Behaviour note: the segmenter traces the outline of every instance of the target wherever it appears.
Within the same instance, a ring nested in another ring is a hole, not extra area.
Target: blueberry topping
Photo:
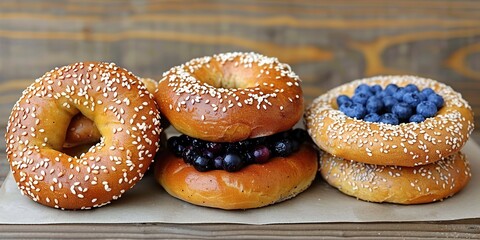
[[[348,96],[344,95],[339,95],[341,96],[337,97],[337,106],[341,106],[342,104],[346,102],[350,102],[352,101]]]
[[[372,92],[370,86],[366,84],[360,84],[355,90],[355,94],[362,92],[367,93],[367,92],[371,94],[372,94]]]
[[[407,120],[409,119],[413,112],[413,110],[410,105],[404,102],[402,102],[393,106],[391,112],[397,116],[399,120],[403,120],[401,121]]]
[[[426,118],[419,114],[415,114],[411,116],[409,120],[409,122],[413,122],[418,123],[423,122],[425,119]]]
[[[270,157],[270,151],[266,146],[262,145],[255,148],[254,152],[255,162],[258,163],[263,163],[268,161]]]
[[[416,107],[420,102],[424,100],[422,95],[418,92],[408,92],[402,97],[403,102],[411,106],[412,107]]]
[[[417,86],[413,84],[409,84],[404,87],[405,91],[410,92],[419,92],[419,90]]]
[[[370,92],[358,92],[360,93],[356,93],[352,98],[352,102],[364,105],[367,101],[372,95]]]
[[[197,171],[203,172],[211,170],[211,168],[210,163],[208,158],[202,156],[198,156],[194,159],[193,164],[192,164]]]
[[[223,169],[229,172],[234,172],[240,170],[243,164],[241,159],[240,156],[234,153],[228,153],[230,154],[226,154],[223,160],[223,164],[222,165]]]
[[[354,103],[349,106],[344,106],[347,104],[342,105],[344,110],[342,111],[348,116],[354,118],[361,119],[365,116],[367,112],[364,106],[358,103]]]
[[[437,112],[437,108],[435,104],[435,103],[428,101],[423,101],[416,107],[417,114],[419,114],[426,118],[433,117]]]
[[[391,96],[396,92],[398,91],[399,87],[395,84],[391,84],[387,85],[387,86],[384,91],[386,94],[387,95]]]
[[[279,141],[274,144],[274,153],[276,156],[285,157],[291,154],[293,151],[291,142],[287,139],[284,139]]]
[[[444,101],[443,97],[435,93],[428,95],[428,101],[432,102],[436,105],[437,109],[439,109],[444,106]]]
[[[364,117],[364,121],[371,122],[379,122],[380,118],[380,117],[381,116],[376,113],[370,113],[368,114]]]
[[[383,98],[383,100],[385,111],[390,112],[393,106],[399,103],[398,102],[393,96],[387,96]]]
[[[379,98],[373,96],[369,98],[366,104],[366,109],[368,113],[380,113],[382,110],[384,106],[384,105],[383,101]]]
[[[435,116],[439,109],[445,104],[443,97],[436,93],[430,88],[425,88],[420,91],[418,87],[414,84],[409,84],[404,87],[400,87],[395,84],[390,84],[384,89],[379,85],[368,86],[367,84],[360,84],[355,90],[354,94],[351,98],[346,95],[341,95],[336,99],[339,110],[343,112],[346,116],[369,122],[379,122],[391,124],[397,124],[409,122],[420,122],[429,117]],[[296,145],[293,141],[293,148],[296,149]],[[430,105],[434,104],[435,108]],[[428,104],[423,102],[430,102]]]
[[[311,140],[306,130],[300,129],[293,129],[287,131],[278,133],[270,136],[254,138],[232,143],[220,142],[209,142],[184,135],[170,138],[167,143],[168,148],[178,157],[182,157],[185,163],[192,165],[198,171],[207,171],[217,169],[231,171],[237,171],[247,165],[255,163],[263,163],[268,162],[271,158],[276,156],[285,157],[299,150],[302,143]]]
[[[408,92],[404,89],[406,88],[400,88],[398,91],[393,94],[393,97],[398,101],[403,101],[403,96]]]
[[[379,122],[382,123],[390,124],[394,125],[398,125],[399,123],[399,121],[396,115],[391,113],[386,113],[381,116]]]

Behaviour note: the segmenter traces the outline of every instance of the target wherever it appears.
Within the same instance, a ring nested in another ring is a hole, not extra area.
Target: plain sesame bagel
[[[113,64],[92,62],[85,62],[54,69],[38,79],[24,91],[22,96],[14,106],[7,127],[6,140],[7,146],[6,151],[13,175],[22,194],[43,205],[64,209],[85,209],[102,206],[119,197],[141,179],[154,157],[159,146],[160,124],[160,116],[155,102],[136,76],[124,69]],[[80,112],[94,122],[102,136],[100,142],[78,157],[70,156],[62,151],[68,126],[72,118]]]
[[[333,89],[313,101],[306,111],[305,116],[306,125],[309,133],[318,146],[332,155],[343,158],[371,164],[405,166],[414,166],[428,164],[459,151],[468,139],[474,127],[473,114],[470,106],[459,93],[455,92],[452,88],[434,80],[411,76],[382,76],[353,81]],[[396,125],[358,120],[347,116],[337,108],[336,99],[340,94],[351,96],[358,85],[362,84],[373,85],[378,84],[385,88],[390,83],[402,86],[409,84],[415,84],[420,89],[430,87],[446,101],[443,106],[434,117],[428,118],[419,123],[410,122]]]
[[[87,144],[91,144],[100,141],[101,135],[96,126],[94,122],[80,113],[79,113],[73,117],[68,128],[64,144],[64,148],[69,148]],[[149,93],[153,94],[157,89],[158,84],[155,80],[148,78],[139,78],[140,82],[145,85]],[[162,121],[162,128],[166,128],[167,126]]]
[[[303,97],[298,76],[293,72],[288,64],[280,63],[278,59],[264,56],[254,53],[225,53],[194,59],[180,66],[174,67],[165,73],[159,84],[155,97],[162,112],[178,131],[190,136],[208,141],[223,142],[233,142],[251,138],[265,136],[290,129],[301,119],[303,111]]]
[[[470,180],[471,174],[468,162],[460,151],[435,162],[427,165],[412,167],[403,167],[366,164],[349,160],[342,159],[331,155],[327,153],[322,154],[320,162],[321,168],[321,174],[328,183],[342,192],[346,194],[366,201],[375,202],[386,202],[402,204],[412,204],[427,203],[441,200],[451,196],[460,191]]]
[[[287,157],[277,157],[264,164],[252,164],[237,172],[229,172],[222,170],[216,170],[205,172],[198,172],[195,168],[169,152],[164,152],[159,155],[155,165],[155,175],[157,180],[170,195],[196,205],[225,209],[246,209],[262,207],[289,199],[300,193],[310,186],[318,171],[318,163],[317,152],[311,144],[304,144],[299,151]]]

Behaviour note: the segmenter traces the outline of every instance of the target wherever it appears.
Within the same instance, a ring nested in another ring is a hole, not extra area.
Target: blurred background
[[[239,0],[225,1],[149,0],[62,0],[1,0],[0,5],[0,126],[3,133],[13,104],[20,97],[22,90],[34,80],[53,68],[79,61],[101,61],[114,62],[139,76],[160,79],[162,73],[172,67],[194,58],[221,52],[240,51],[253,51],[278,58],[283,62],[289,63],[302,80],[307,102],[331,88],[354,79],[377,75],[396,74],[413,74],[435,79],[450,85],[462,94],[471,103],[476,113],[480,112],[480,1],[447,1],[417,0],[395,1],[369,0],[359,1],[347,0],[325,1],[297,0]]]

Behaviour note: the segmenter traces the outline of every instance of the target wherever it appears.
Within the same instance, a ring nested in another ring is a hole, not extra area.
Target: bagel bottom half
[[[252,164],[237,172],[229,172],[222,170],[214,170],[206,172],[199,172],[192,166],[187,164],[181,159],[169,152],[165,152],[157,157],[155,168],[155,175],[156,179],[170,195],[177,198],[196,205],[225,209],[244,209],[257,208],[286,200],[295,196],[309,187],[315,177],[318,170],[318,158],[317,151],[309,144],[304,144],[300,150],[285,158],[281,157],[272,158],[269,162],[262,164]]]
[[[367,164],[335,157],[327,153],[323,153],[320,159],[321,166],[320,171],[323,178],[332,186],[344,193],[362,200],[373,202],[387,202],[401,204],[416,204],[434,202],[451,196],[458,192],[467,184],[471,177],[469,164],[463,153],[457,152],[434,163],[415,167],[405,167]]]

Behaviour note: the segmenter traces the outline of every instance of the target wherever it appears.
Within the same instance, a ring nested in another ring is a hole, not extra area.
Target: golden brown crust
[[[100,141],[101,135],[94,123],[94,122],[80,113],[73,117],[68,128],[65,140],[64,147],[66,148],[70,148],[82,145],[95,143]],[[155,80],[148,78],[138,78],[144,84],[147,89],[147,91],[153,94],[156,91],[158,84]],[[165,128],[167,124],[162,124],[162,127]]]
[[[271,58],[253,53],[227,53],[202,58],[194,59],[165,73],[163,78],[159,83],[158,90],[155,94],[156,100],[162,112],[177,130],[187,135],[209,141],[222,142],[233,142],[255,137],[266,136],[289,129],[297,123],[302,116],[303,106],[303,97],[299,78],[293,73],[288,65],[281,63],[275,58]]]
[[[188,202],[198,205],[224,209],[243,209],[256,208],[268,205],[288,199],[305,190],[315,178],[318,167],[317,151],[310,145],[305,144],[299,151],[286,158],[275,158],[264,164],[252,164],[237,172],[229,172],[221,170],[216,170],[205,172],[199,172],[179,158],[170,153],[165,153],[156,159],[155,174],[157,180],[170,195]]]
[[[161,130],[158,110],[154,101],[144,87],[132,73],[113,64],[91,62],[93,63],[78,63],[52,70],[37,80],[23,92],[22,96],[13,108],[7,127],[6,139],[7,145],[7,156],[15,179],[22,193],[37,202],[52,207],[66,209],[85,209],[102,206],[119,197],[141,179],[154,157],[159,146],[158,140]],[[102,137],[99,143],[77,158],[61,152],[69,123],[80,112],[88,118],[93,119]]]
[[[342,158],[355,160],[371,164],[405,166],[413,166],[427,164],[459,151],[468,139],[474,127],[473,114],[471,108],[461,95],[448,86],[433,80],[410,76],[384,76],[358,80],[338,87],[317,98],[308,108],[305,114],[305,119],[308,131],[318,146],[331,154]],[[429,87],[444,98],[446,104],[439,111],[435,117],[426,119],[423,123],[410,123],[395,125],[367,122],[348,117],[336,108],[336,97],[342,94],[352,95],[356,87],[363,83],[371,85],[379,84],[384,87],[390,83],[394,83],[400,86],[404,86],[410,83],[417,85],[421,89]]]
[[[334,157],[328,153],[324,153],[321,157],[320,164],[320,172],[324,179],[331,185],[337,188],[342,192],[348,195],[353,196],[366,201],[377,202],[386,202],[402,204],[412,204],[427,203],[441,200],[451,196],[460,191],[467,184],[471,177],[471,174],[468,162],[460,151],[450,156],[430,164],[421,166],[411,167],[401,167],[377,165],[366,164]]]

